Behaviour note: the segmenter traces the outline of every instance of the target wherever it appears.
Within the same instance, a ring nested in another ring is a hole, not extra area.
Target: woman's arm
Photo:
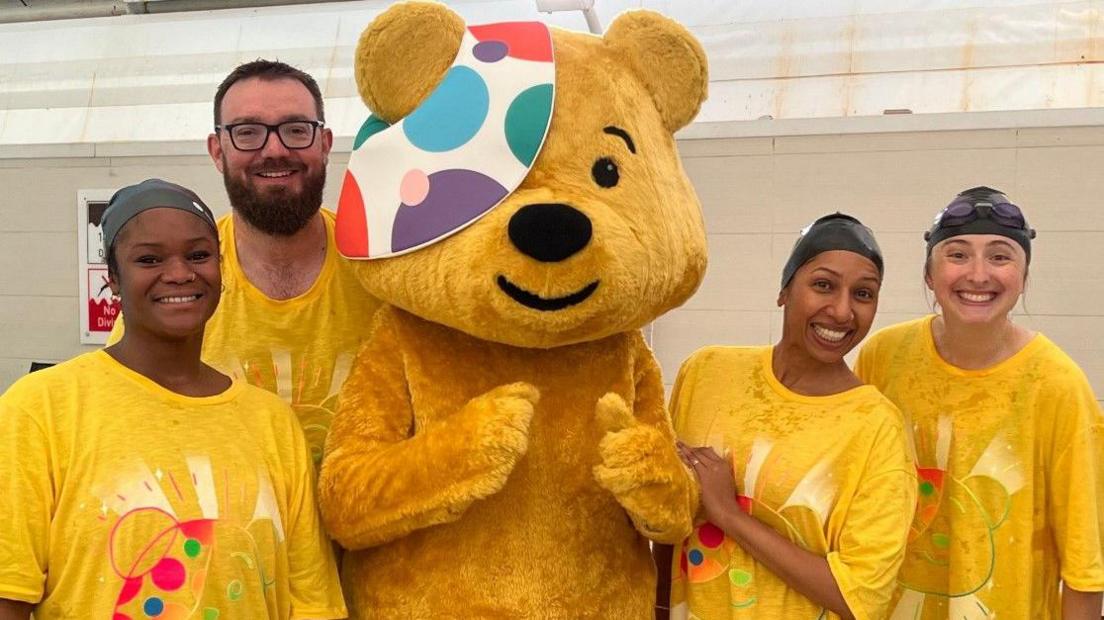
[[[0,620],[29,620],[33,606],[29,603],[0,598]]]
[[[766,525],[741,510],[735,500],[737,491],[730,464],[708,447],[692,448],[679,443],[680,453],[699,478],[702,488],[702,503],[707,519],[743,548],[757,561],[770,570],[791,587],[815,603],[846,619],[855,618],[846,602],[825,558],[805,550],[788,540]]]
[[[0,620],[25,619],[31,615],[32,604],[25,601],[41,601],[46,595],[45,586],[50,568],[61,572],[65,566],[49,566],[50,534],[57,506],[54,494],[56,489],[64,487],[64,478],[55,478],[53,472],[57,470],[48,424],[44,423],[53,405],[44,393],[54,386],[28,375],[0,396],[0,451],[0,488],[5,497],[0,503],[0,574]]]
[[[1104,453],[1104,415],[1083,372],[1074,366],[1067,376],[1056,378],[1048,388],[1053,397],[1045,400],[1050,405],[1034,414],[1054,428],[1050,447],[1051,457],[1047,475],[1047,519],[1051,523],[1063,580],[1062,616],[1065,620],[1078,619],[1098,620],[1102,617],[1100,584],[1102,577],[1099,558],[1104,539],[1104,473],[1100,466]],[[1081,590],[1070,586],[1075,583]]]
[[[655,612],[655,620],[668,620],[670,615],[671,571],[673,552],[673,546],[653,543],[652,552],[657,571],[656,599]]]
[[[1102,601],[1104,601],[1104,592],[1086,592],[1075,590],[1064,584],[1062,591],[1062,620],[1096,620],[1104,616],[1102,609]]]

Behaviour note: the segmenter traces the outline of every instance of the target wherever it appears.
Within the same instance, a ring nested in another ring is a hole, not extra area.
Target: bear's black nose
[[[541,262],[556,262],[564,260],[583,249],[590,241],[592,234],[592,226],[588,217],[578,210],[568,205],[556,203],[530,204],[520,209],[511,217],[508,228],[508,233],[511,241],[521,252]]]

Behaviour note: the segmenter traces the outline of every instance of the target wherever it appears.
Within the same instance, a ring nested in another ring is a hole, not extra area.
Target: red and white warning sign
[[[119,311],[119,303],[113,299],[108,283],[108,271],[106,266],[91,266],[87,268],[88,288],[87,303],[88,321],[85,327],[89,333],[102,332],[110,333]]]
[[[78,194],[78,223],[79,265],[80,343],[85,344],[105,344],[120,310],[117,300],[113,299],[108,283],[108,272],[102,246],[102,236],[100,222],[108,201],[114,190],[81,190]]]

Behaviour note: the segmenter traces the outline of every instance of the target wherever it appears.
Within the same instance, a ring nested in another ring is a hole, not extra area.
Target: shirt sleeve
[[[896,587],[896,577],[904,558],[909,530],[916,506],[917,484],[914,471],[908,459],[907,439],[900,421],[887,422],[880,426],[871,444],[866,467],[854,495],[847,506],[835,551],[830,552],[827,557],[830,569],[844,598],[855,617],[860,620],[885,618]]]
[[[120,312],[114,321],[112,329],[108,336],[105,346],[110,346],[116,344],[121,340],[125,330],[125,326],[122,313]]]
[[[318,512],[315,489],[315,474],[306,440],[297,422],[289,410],[290,425],[294,441],[291,477],[289,483],[287,547],[289,570],[289,583],[292,619],[308,619],[323,620],[344,618],[348,616],[341,589],[334,557],[333,545],[322,529]]]
[[[1054,441],[1052,449],[1055,456],[1048,478],[1048,500],[1063,581],[1074,589],[1087,592],[1104,591],[1104,472],[1104,416],[1083,373],[1078,372],[1080,385],[1064,388],[1062,396],[1056,398]]]
[[[0,478],[0,521],[3,525],[0,529],[0,598],[36,603],[43,598],[47,568],[51,516],[54,510],[54,497],[48,438],[42,424],[15,401],[14,389],[0,398]]]
[[[874,371],[877,365],[875,360],[876,356],[877,337],[872,337],[865,342],[861,348],[855,363],[854,370],[855,375],[864,383],[874,385]]]
[[[693,388],[696,378],[696,365],[703,353],[699,351],[693,354],[680,366],[671,394],[669,408],[673,428],[677,437],[682,438],[685,432],[686,415],[692,395]]]

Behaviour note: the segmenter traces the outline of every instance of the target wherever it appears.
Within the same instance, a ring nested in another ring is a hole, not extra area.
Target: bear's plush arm
[[[469,401],[455,414],[424,427],[416,421],[405,374],[404,347],[394,310],[382,309],[375,329],[363,347],[341,392],[340,404],[329,433],[319,481],[319,501],[323,521],[332,538],[348,550],[361,549],[397,539],[415,530],[457,520],[473,502],[498,492],[528,445],[528,428],[538,393],[533,386],[519,383],[498,387]]]
[[[594,471],[597,481],[614,495],[641,533],[656,542],[672,544],[682,541],[692,531],[692,521],[698,505],[699,491],[696,483],[679,458],[675,445],[675,438],[664,402],[664,393],[660,370],[655,358],[641,337],[637,335],[635,367],[635,400],[630,411],[622,397],[611,393],[599,400],[596,410],[597,417],[609,430],[598,445],[602,462]]]

